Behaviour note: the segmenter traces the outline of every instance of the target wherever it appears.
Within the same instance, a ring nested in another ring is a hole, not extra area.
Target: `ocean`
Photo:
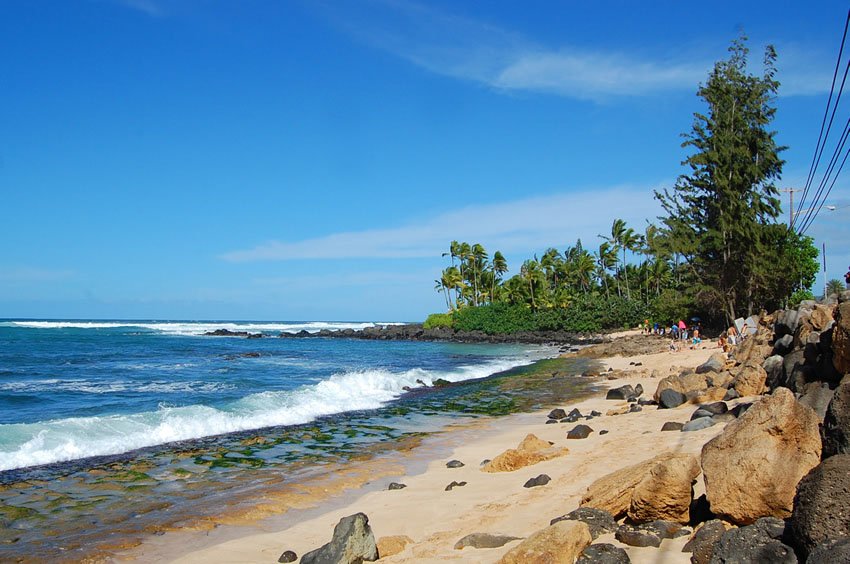
[[[491,376],[556,355],[554,347],[433,342],[375,341],[338,338],[277,338],[278,333],[371,327],[377,323],[69,320],[0,320],[0,526],[0,559],[83,557],[107,540],[139,538],[246,507],[259,490],[316,478],[320,469],[339,468],[348,461],[413,441],[462,418],[504,414],[537,407],[574,391],[575,380],[563,379],[562,385],[519,387],[513,379]],[[214,337],[203,334],[218,329],[264,334],[267,338]],[[431,388],[439,379],[453,384]],[[570,374],[577,374],[584,366],[576,364]]]

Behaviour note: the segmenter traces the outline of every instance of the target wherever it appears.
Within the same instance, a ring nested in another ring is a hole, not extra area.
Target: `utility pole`
[[[789,229],[791,228],[794,222],[794,215],[795,217],[794,208],[794,200],[793,193],[803,191],[803,189],[784,188],[778,191],[790,194],[789,195]]]

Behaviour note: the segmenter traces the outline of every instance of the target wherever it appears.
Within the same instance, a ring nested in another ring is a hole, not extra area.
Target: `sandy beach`
[[[584,492],[593,481],[616,470],[667,452],[699,454],[703,444],[721,432],[724,424],[693,432],[660,432],[665,421],[688,422],[695,406],[691,404],[664,410],[649,405],[641,412],[605,415],[628,404],[623,401],[605,399],[605,389],[627,384],[644,386],[644,397],[651,398],[660,378],[700,364],[719,351],[716,344],[706,340],[700,349],[602,359],[605,372],[598,378],[599,390],[591,397],[562,407],[567,411],[576,408],[586,415],[595,410],[604,414],[586,422],[594,431],[587,439],[575,440],[565,438],[572,423],[546,424],[549,409],[476,422],[451,429],[436,438],[439,455],[427,462],[427,466],[393,476],[386,466],[376,467],[371,491],[352,490],[329,505],[301,514],[300,518],[278,519],[274,527],[267,525],[262,533],[225,525],[206,540],[207,545],[197,549],[180,531],[146,542],[121,557],[133,561],[220,562],[275,562],[286,549],[300,556],[328,542],[340,518],[362,511],[367,516],[380,548],[382,537],[404,536],[410,539],[400,552],[379,559],[388,562],[434,562],[450,560],[469,562],[494,562],[522,541],[516,540],[498,548],[453,548],[457,541],[470,533],[492,533],[524,538],[549,525],[551,520],[576,509]],[[516,445],[529,434],[569,450],[569,454],[509,472],[489,473],[482,471],[481,463]],[[626,549],[633,562],[689,562],[689,555],[681,551],[688,537],[664,540],[660,549],[628,547],[617,542],[611,532],[598,538],[595,542],[611,542]],[[541,474],[547,474],[552,480],[542,487],[524,488],[524,482]],[[390,481],[406,484],[403,490],[386,490]],[[465,465],[456,469],[445,466],[450,460],[459,460]],[[699,477],[694,487],[695,498],[704,492]],[[451,482],[467,482],[464,486],[445,491]]]

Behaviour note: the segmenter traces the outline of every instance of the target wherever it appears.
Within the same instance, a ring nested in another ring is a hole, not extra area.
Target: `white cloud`
[[[574,243],[579,236],[586,245],[592,246],[598,243],[597,235],[608,231],[613,218],[623,218],[638,230],[644,229],[646,219],[654,219],[660,211],[649,187],[623,187],[559,194],[470,207],[442,214],[421,222],[397,227],[335,233],[321,237],[297,241],[271,241],[252,248],[225,253],[221,258],[234,262],[304,259],[381,258],[415,258],[439,256],[453,239],[483,243],[490,251],[500,250],[505,253],[537,252],[548,247]]]

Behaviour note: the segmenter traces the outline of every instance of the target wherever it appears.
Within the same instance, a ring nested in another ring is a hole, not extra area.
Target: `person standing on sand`
[[[685,323],[681,318],[678,323],[679,336],[681,340],[686,341],[688,333],[687,329],[687,325]]]

